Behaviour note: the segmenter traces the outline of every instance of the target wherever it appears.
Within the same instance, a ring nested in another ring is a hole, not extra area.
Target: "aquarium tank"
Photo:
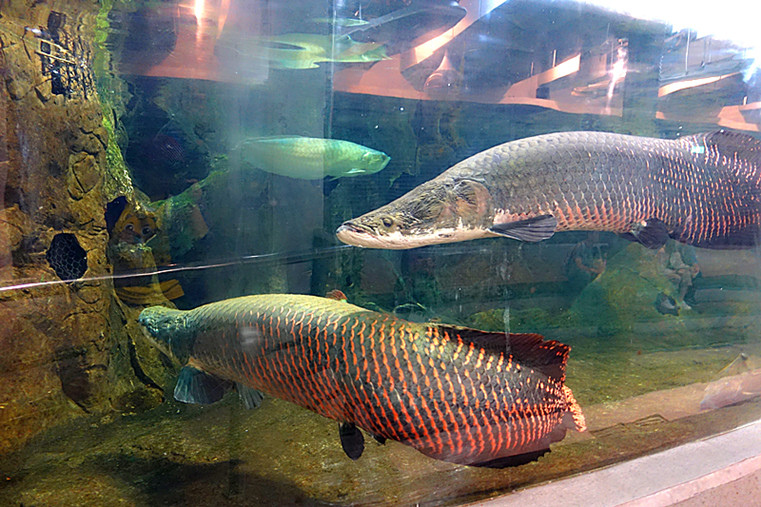
[[[761,418],[761,39],[746,5],[730,1],[718,12],[695,3],[520,0],[2,0],[0,9],[0,505],[460,504],[486,500],[723,434]]]

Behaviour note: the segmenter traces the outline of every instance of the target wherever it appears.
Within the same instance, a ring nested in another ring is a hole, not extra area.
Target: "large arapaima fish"
[[[481,152],[459,163],[387,205],[344,223],[337,229],[337,237],[345,243],[370,248],[402,249],[495,236],[504,236],[526,241],[538,241],[548,238],[558,231],[594,230],[620,233],[651,248],[662,246],[669,237],[694,246],[710,248],[745,248],[758,244],[761,221],[761,142],[747,134],[719,131],[667,140],[599,132],[561,132],[512,141]]]
[[[233,382],[251,406],[259,401],[252,388],[301,406],[338,421],[342,446],[352,460],[363,453],[364,440],[359,426],[381,441],[389,438],[409,445],[431,457],[465,465],[506,466],[528,462],[547,452],[551,443],[563,439],[567,429],[585,430],[584,417],[570,390],[564,383],[569,347],[556,341],[544,341],[540,335],[493,333],[446,325],[412,323],[336,300],[312,296],[267,294],[225,300],[186,311],[157,307],[146,308],[138,319],[161,349],[184,363],[174,397],[185,402],[209,403],[221,399],[223,381]]]

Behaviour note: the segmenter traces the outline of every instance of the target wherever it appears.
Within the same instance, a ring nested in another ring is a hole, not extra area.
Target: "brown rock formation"
[[[0,265],[0,454],[48,426],[79,414],[104,411],[115,407],[129,409],[135,404],[123,401],[136,389],[128,386],[136,374],[131,359],[136,353],[126,325],[135,310],[114,307],[110,265],[106,255],[108,236],[104,219],[107,133],[102,124],[101,109],[90,70],[92,52],[87,42],[93,37],[98,4],[80,2],[45,4],[27,0],[4,7],[0,41]],[[151,381],[137,378],[138,390]],[[151,396],[160,399],[161,393],[155,390]]]

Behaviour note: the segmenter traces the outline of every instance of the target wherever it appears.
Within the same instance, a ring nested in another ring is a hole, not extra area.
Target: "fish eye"
[[[134,232],[134,228],[133,224],[127,224],[124,229],[130,232]]]
[[[142,228],[142,232],[143,236],[148,236],[152,234],[153,232],[153,230],[148,226],[146,226]]]
[[[383,217],[381,220],[381,221],[384,226],[384,227],[389,228],[393,225],[393,221],[391,218],[387,217]]]

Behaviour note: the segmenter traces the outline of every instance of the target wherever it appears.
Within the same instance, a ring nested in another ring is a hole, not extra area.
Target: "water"
[[[669,139],[724,128],[757,136],[760,118],[754,41],[713,38],[690,17],[647,21],[575,3],[443,1],[383,2],[267,2],[250,0],[215,3],[108,2],[98,6],[64,1],[31,5],[11,2],[0,9],[0,51],[5,78],[0,119],[0,318],[5,324],[0,332],[0,498],[9,503],[56,504],[462,503],[595,468],[721,432],[760,417],[759,385],[717,409],[702,401],[706,393],[723,393],[761,367],[759,318],[761,274],[758,249],[720,250],[668,244],[652,251],[612,233],[562,232],[536,244],[503,238],[480,239],[407,250],[360,249],[340,243],[333,233],[342,223],[388,203],[468,157],[498,144],[550,132],[588,130]],[[181,364],[158,351],[137,322],[141,310],[154,304],[187,308],[250,294],[324,294],[340,289],[352,304],[410,321],[467,326],[486,331],[539,334],[571,346],[565,381],[585,413],[588,431],[571,431],[536,462],[506,469],[477,468],[435,459],[389,439],[383,446],[366,434],[363,456],[352,462],[341,449],[336,422],[270,395],[258,410],[246,410],[233,393],[212,405],[182,404],[172,398]],[[253,140],[272,136],[343,140],[387,154],[391,160],[381,170],[356,162],[330,178],[306,178],[308,161],[339,167],[330,151],[302,155],[294,144],[271,160],[240,148]]]

